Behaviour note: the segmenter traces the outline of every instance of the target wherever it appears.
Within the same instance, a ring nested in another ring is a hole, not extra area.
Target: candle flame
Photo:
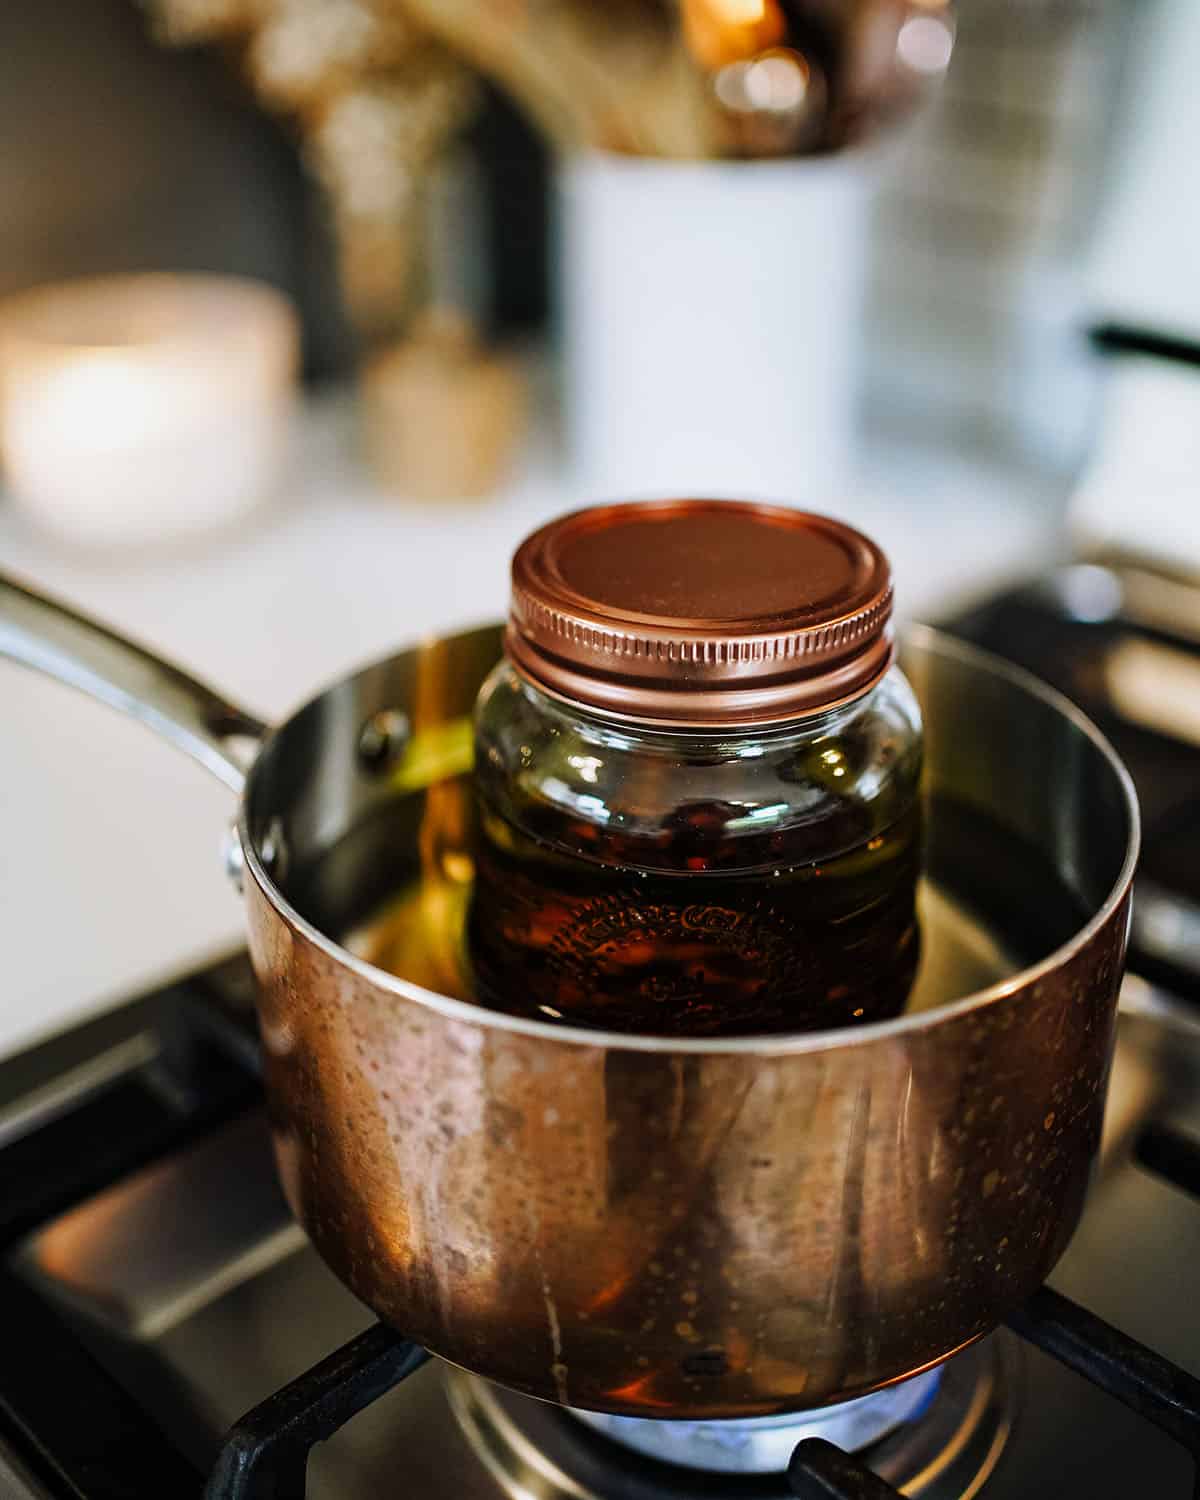
[[[170,430],[172,390],[156,374],[154,363],[116,350],[82,352],[45,373],[39,383],[43,417],[91,450],[135,446]]]

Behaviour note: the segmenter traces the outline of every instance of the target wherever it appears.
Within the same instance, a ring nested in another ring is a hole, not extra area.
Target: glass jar
[[[514,557],[512,609],[504,659],[485,683],[476,711],[476,886],[467,929],[476,998],[493,1008],[571,1024],[671,1035],[722,1035],[806,1030],[879,1019],[904,1009],[920,950],[914,902],[920,855],[920,717],[910,687],[892,662],[890,570],[878,548],[842,523],[792,510],[734,502],[682,501],[599,507],[563,518],[533,535]]]

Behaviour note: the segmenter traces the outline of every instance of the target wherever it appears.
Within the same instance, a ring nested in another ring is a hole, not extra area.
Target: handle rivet
[[[387,768],[403,750],[410,736],[411,728],[408,716],[398,708],[381,709],[369,717],[360,730],[358,745],[359,760],[365,769],[377,773]]]
[[[237,892],[241,893],[244,887],[245,857],[238,827],[235,822],[227,828],[224,836],[222,853],[225,872]]]
[[[259,847],[259,853],[263,865],[275,880],[281,880],[285,877],[288,865],[288,848],[281,818],[277,815],[271,818],[264,831]]]

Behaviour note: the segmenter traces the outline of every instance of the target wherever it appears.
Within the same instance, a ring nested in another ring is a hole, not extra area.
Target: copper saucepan
[[[901,656],[928,723],[927,790],[988,814],[1038,849],[1073,888],[1085,914],[1049,956],[1000,983],[940,1008],[859,1029],[760,1039],[665,1040],[569,1029],[493,1014],[383,973],[339,944],[338,934],[385,891],[401,860],[436,848],[453,809],[421,786],[462,765],[472,700],[501,647],[495,627],[449,637],[402,652],[331,687],[272,733],[184,674],[57,605],[0,581],[0,651],[142,718],[242,794],[238,844],[279,1166],[292,1207],[330,1267],[381,1317],[446,1359],[529,1394],[577,1406],[646,1416],[731,1417],[780,1412],[848,1398],[920,1370],[989,1331],[1045,1279],[1074,1231],[1099,1140],[1138,835],[1133,787],[1110,748],[1081,714],[1031,677],[923,628],[908,633]]]

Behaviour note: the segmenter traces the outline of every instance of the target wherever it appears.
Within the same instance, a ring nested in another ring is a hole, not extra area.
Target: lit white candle
[[[298,342],[297,318],[286,298],[266,285],[234,278],[179,274],[110,276],[34,290],[0,304],[0,448],[8,490],[38,522],[76,541],[95,543],[156,541],[208,530],[240,517],[273,489],[281,473],[295,383]]]

